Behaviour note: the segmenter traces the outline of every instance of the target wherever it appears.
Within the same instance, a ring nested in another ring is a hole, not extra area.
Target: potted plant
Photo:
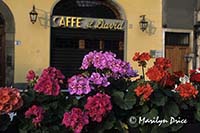
[[[200,70],[191,70],[190,75],[186,75],[180,72],[169,73],[168,69],[172,66],[169,60],[161,57],[160,58],[156,58],[153,66],[147,69],[147,63],[151,58],[148,53],[136,53],[133,58],[133,61],[136,61],[142,69],[142,75],[139,75],[137,71],[133,69],[129,63],[116,58],[115,54],[111,52],[93,51],[84,56],[80,69],[80,73],[66,79],[62,73],[57,69],[53,67],[46,68],[42,71],[41,75],[37,75],[33,70],[29,71],[26,77],[28,82],[27,89],[22,91],[21,94],[23,101],[23,105],[20,109],[16,110],[17,116],[13,117],[18,121],[18,131],[21,133],[39,133],[72,132],[78,133],[107,132],[176,132],[185,130],[189,126],[196,124],[200,119],[199,83],[200,81]]]

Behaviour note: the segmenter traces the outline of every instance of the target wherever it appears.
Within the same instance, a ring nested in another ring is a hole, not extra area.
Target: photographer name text
[[[179,117],[178,118],[172,117],[171,117],[168,119],[160,119],[160,117],[158,116],[151,118],[141,117],[141,116],[137,118],[133,116],[131,117],[130,117],[129,121],[131,124],[135,124],[137,123],[141,125],[148,124],[157,124],[158,126],[162,126],[160,125],[169,123],[170,125],[175,124],[186,124],[188,122],[187,119],[183,119]]]

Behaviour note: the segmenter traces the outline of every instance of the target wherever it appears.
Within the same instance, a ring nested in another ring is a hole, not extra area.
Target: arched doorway
[[[0,13],[0,87],[5,85],[5,23],[4,19]]]
[[[51,27],[51,36],[50,65],[55,67],[59,69],[67,76],[71,76],[76,73],[78,69],[81,65],[81,61],[84,55],[90,51],[96,50],[99,51],[111,51],[117,54],[117,57],[123,59],[124,57],[124,30],[116,30],[94,29],[68,28]],[[76,17],[93,18],[97,19],[97,18],[113,20],[122,20],[121,16],[118,10],[113,5],[111,0],[104,0],[106,1],[98,0],[62,0],[56,4],[53,10],[52,16],[71,16]]]
[[[15,25],[14,18],[8,6],[2,1],[0,1],[0,39],[0,48],[1,46],[0,55],[0,86],[13,86],[14,84],[14,47]]]

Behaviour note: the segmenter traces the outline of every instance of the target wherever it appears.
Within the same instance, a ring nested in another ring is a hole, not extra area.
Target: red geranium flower
[[[141,86],[139,86],[134,90],[137,96],[141,96],[142,94],[142,98],[144,101],[148,101],[149,99],[149,97],[152,93],[154,91],[150,85],[151,84],[146,83],[148,84]]]
[[[137,61],[139,63],[139,67],[140,66],[146,67],[146,61],[149,61],[151,57],[149,54],[149,53],[144,52],[140,54],[139,51],[138,53],[137,51],[132,59],[133,61]]]
[[[174,76],[178,78],[183,77],[184,77],[184,73],[181,71],[176,71],[178,72],[173,72]]]
[[[161,84],[164,86],[166,86],[174,88],[175,84],[176,78],[175,76],[170,74],[170,73],[166,71],[166,73],[162,80],[161,79]]]
[[[162,57],[158,57],[160,58],[156,58],[156,60],[154,64],[156,64],[154,65],[161,69],[165,70],[171,67],[172,65],[170,60]]]
[[[200,68],[196,69],[198,70],[190,70],[190,81],[196,82],[200,82]]]
[[[198,93],[198,90],[196,89],[195,88],[191,83],[184,83],[186,84],[181,84],[174,90],[178,91],[179,95],[184,99],[188,99],[192,97],[194,97],[195,98]]]
[[[14,88],[10,88],[4,87],[6,88],[0,88],[0,114],[12,112],[10,111],[14,111],[18,109],[22,106],[23,102],[22,97],[21,99],[20,92],[19,93],[18,89]]]
[[[150,80],[155,81],[159,81],[165,76],[166,72],[166,71],[163,70],[158,68],[159,67],[154,66],[150,68],[149,68],[147,72],[146,73],[147,76]]]
[[[146,61],[150,60],[151,57],[150,57],[149,53],[144,52],[140,54],[139,52],[136,52],[133,58],[132,57],[133,61]]]

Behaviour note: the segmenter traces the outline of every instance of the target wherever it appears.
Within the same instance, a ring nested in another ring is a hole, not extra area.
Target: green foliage
[[[166,103],[168,99],[167,96],[163,95],[161,91],[155,91],[153,94],[151,101],[152,103],[158,106],[164,106]]]
[[[157,110],[153,108],[154,109],[152,109],[144,115],[142,115],[146,118],[153,119],[153,117],[157,117],[158,115],[158,111]]]
[[[200,103],[197,103],[196,106],[195,118],[199,121],[200,121]]]
[[[113,99],[115,104],[117,105],[122,109],[127,110],[132,109],[134,104],[136,103],[136,99],[133,92],[129,93],[125,93],[121,91],[114,91],[112,95]]]
[[[175,102],[171,101],[170,101],[168,102],[167,102],[163,109],[163,112],[165,116],[169,118],[172,117],[177,117],[179,115],[180,111],[178,106]]]
[[[30,89],[23,93],[23,94],[24,101],[26,102],[25,106],[18,111],[19,115],[18,116],[19,122],[20,120],[19,127],[19,132],[22,133],[54,133],[60,131],[65,132],[67,131],[65,127],[62,125],[61,124],[64,112],[70,108],[73,102],[71,103],[68,102],[66,98],[66,94],[61,93],[59,96],[55,97],[44,95],[38,93]],[[30,119],[26,119],[24,115],[25,111],[32,105],[36,104],[34,105],[39,105],[41,106],[46,110],[43,122],[41,124],[39,127],[35,127],[31,121]]]
[[[4,131],[8,128],[11,123],[10,120],[9,115],[5,114],[4,115],[0,115],[0,131]],[[1,124],[2,123],[4,124]]]
[[[152,131],[151,129],[151,133],[168,133],[169,132],[168,129],[157,126],[153,126]]]

